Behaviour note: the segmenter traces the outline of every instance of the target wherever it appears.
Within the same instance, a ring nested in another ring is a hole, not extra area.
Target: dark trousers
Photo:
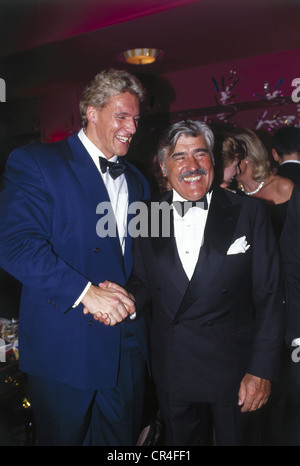
[[[245,413],[241,413],[241,408],[235,403],[199,403],[169,400],[168,396],[157,393],[160,407],[160,411],[165,425],[166,433],[165,445],[170,446],[210,446],[214,445],[221,446],[260,446],[262,442],[261,419],[261,411]]]
[[[144,358],[133,337],[125,337],[122,343],[121,355],[117,387],[95,390],[80,390],[60,382],[35,376],[28,375],[29,386],[39,445],[44,446],[78,446],[82,445],[107,446],[130,446],[135,445],[141,429],[142,417],[144,400],[145,376],[146,367]]]

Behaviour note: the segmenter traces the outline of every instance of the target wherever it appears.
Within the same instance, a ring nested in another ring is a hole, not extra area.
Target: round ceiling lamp
[[[159,50],[154,48],[137,48],[135,49],[128,50],[124,52],[123,53],[124,57],[127,63],[137,65],[143,65],[150,64],[154,62],[155,62],[158,57],[159,53]]]

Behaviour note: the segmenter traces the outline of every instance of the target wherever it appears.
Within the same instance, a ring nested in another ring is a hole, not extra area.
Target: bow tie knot
[[[100,166],[102,173],[104,173],[108,170],[110,175],[114,180],[118,177],[122,174],[123,174],[126,169],[126,165],[122,163],[112,162],[103,157],[99,157]]]
[[[208,210],[208,206],[207,197],[205,196],[195,201],[174,201],[173,204],[178,214],[182,217],[187,213],[190,208],[194,207],[198,207],[203,209],[204,210]]]

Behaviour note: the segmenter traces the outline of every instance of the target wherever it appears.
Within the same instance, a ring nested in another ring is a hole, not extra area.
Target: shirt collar
[[[288,163],[295,163],[299,164],[300,162],[299,160],[287,160],[283,162],[279,165],[281,166]]]
[[[89,154],[93,160],[97,167],[99,167],[99,157],[103,157],[106,158],[106,157],[92,142],[86,135],[83,129],[83,128],[79,131],[78,136],[79,138]],[[113,162],[117,162],[118,156],[116,155],[109,159],[109,161]]]
[[[186,199],[179,195],[179,194],[174,188],[173,191],[173,202],[178,201],[187,201],[187,199]],[[208,206],[210,203],[212,194],[212,190],[211,190],[206,194],[207,198]]]

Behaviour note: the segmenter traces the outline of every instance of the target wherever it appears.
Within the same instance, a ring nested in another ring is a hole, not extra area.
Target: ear
[[[164,167],[162,163],[159,163],[162,173],[164,177],[167,177],[167,175]]]
[[[86,115],[87,118],[90,123],[96,123],[97,119],[97,110],[96,108],[92,106],[88,106],[87,108]]]
[[[277,152],[273,147],[272,150],[272,155],[275,161],[277,162],[281,161],[280,160],[279,156]]]

